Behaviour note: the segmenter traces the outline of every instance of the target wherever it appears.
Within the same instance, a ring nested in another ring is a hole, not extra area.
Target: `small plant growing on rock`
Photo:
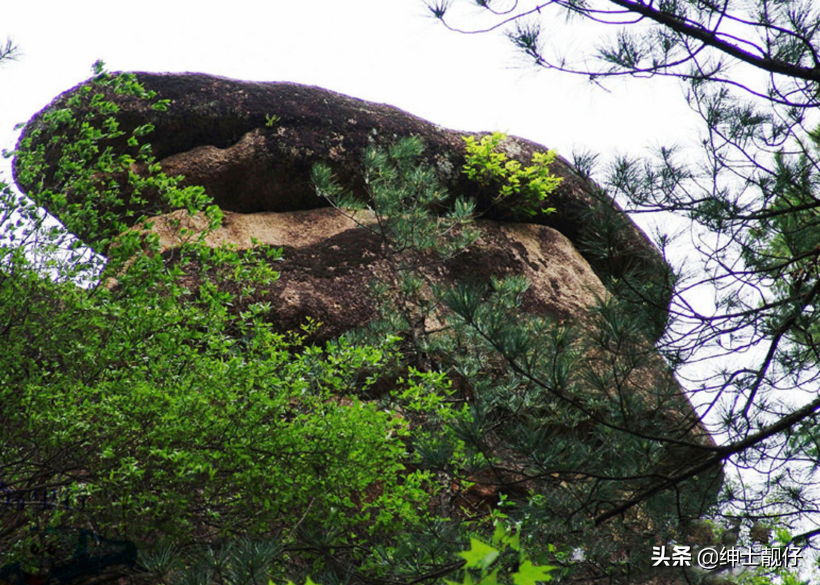
[[[495,132],[479,139],[475,136],[465,136],[467,156],[463,170],[467,177],[483,187],[492,189],[498,193],[493,198],[494,203],[508,202],[516,216],[532,217],[539,213],[549,214],[555,212],[555,207],[544,208],[543,203],[547,196],[559,186],[562,179],[549,173],[549,165],[555,161],[556,152],[551,150],[545,153],[534,153],[531,165],[525,167],[518,161],[509,159],[508,155],[498,149],[500,144],[506,138],[506,134]]]

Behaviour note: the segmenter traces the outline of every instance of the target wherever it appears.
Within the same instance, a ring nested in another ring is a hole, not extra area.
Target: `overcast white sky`
[[[0,70],[0,147],[14,146],[13,125],[27,120],[60,93],[90,76],[90,65],[101,57],[111,70],[202,72],[249,80],[282,80],[317,85],[361,98],[395,105],[443,126],[469,131],[500,130],[535,140],[568,156],[575,146],[604,153],[625,152],[640,154],[649,145],[682,140],[697,127],[675,81],[629,80],[609,84],[610,94],[583,79],[555,73],[538,73],[513,52],[507,41],[498,35],[461,36],[447,31],[430,16],[421,0],[284,0],[215,2],[141,0],[135,3],[94,0],[26,0],[6,3],[0,16],[0,39],[10,35],[22,48],[21,60],[7,64]],[[553,37],[571,54],[578,35]]]

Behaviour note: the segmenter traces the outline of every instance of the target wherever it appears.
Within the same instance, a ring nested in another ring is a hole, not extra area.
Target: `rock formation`
[[[225,212],[223,226],[208,236],[207,244],[233,243],[240,249],[252,248],[256,242],[284,248],[284,259],[274,267],[281,275],[278,281],[253,299],[272,303],[269,318],[280,331],[293,330],[310,318],[323,324],[317,341],[327,340],[369,322],[375,313],[375,301],[367,285],[388,272],[379,236],[359,226],[373,221],[371,216],[346,217],[316,194],[309,176],[314,163],[328,164],[344,186],[364,201],[368,197],[361,171],[364,149],[370,145],[386,146],[405,136],[420,136],[426,147],[423,158],[432,165],[451,194],[472,197],[479,193],[461,171],[465,161],[464,133],[444,129],[390,106],[370,103],[318,88],[286,83],[251,83],[198,74],[139,74],[139,82],[169,103],[166,111],[151,109],[144,100],[112,96],[120,107],[119,117],[126,131],[149,122],[156,128],[149,138],[158,161],[168,175],[184,175],[188,184],[201,185]],[[565,322],[584,322],[589,308],[609,294],[622,294],[614,284],[633,277],[651,285],[648,298],[623,298],[642,306],[656,326],[654,343],[661,331],[672,286],[669,267],[647,238],[604,193],[561,158],[551,168],[564,181],[547,202],[557,213],[537,216],[529,223],[513,222],[509,211],[479,198],[481,240],[467,251],[428,272],[431,281],[446,283],[464,279],[487,280],[492,276],[523,275],[532,283],[524,298],[523,311]],[[692,408],[677,390],[674,404],[657,404],[652,407],[667,410],[668,431],[683,441],[711,445]],[[153,225],[167,251],[175,247],[173,220],[195,227],[205,220],[161,207]],[[543,146],[512,136],[502,146],[510,157],[526,165]],[[645,388],[675,384],[671,375],[658,355],[641,375]],[[33,136],[43,121],[35,116],[22,137]],[[77,88],[58,97],[49,107],[63,107]],[[25,192],[30,186],[15,167],[17,182]],[[481,498],[496,498],[499,489],[487,489]],[[45,160],[58,155],[45,143]],[[704,491],[714,495],[714,483]]]
[[[278,307],[272,317],[282,331],[296,329],[309,318],[322,322],[320,341],[331,338],[368,322],[377,311],[369,291],[369,282],[386,277],[388,269],[382,257],[381,238],[358,225],[364,222],[360,216],[355,222],[330,206],[316,209],[287,212],[227,213],[222,226],[205,239],[212,245],[231,243],[242,249],[252,248],[251,238],[260,243],[283,249],[283,260],[275,265],[281,277],[259,300],[272,301]],[[464,278],[488,282],[491,276],[523,275],[533,284],[525,297],[524,309],[533,314],[548,315],[563,321],[574,319],[608,293],[588,264],[564,235],[547,226],[480,220],[477,224],[483,234],[477,244],[437,269],[434,279],[443,282],[456,282]],[[154,225],[165,249],[173,248],[175,230],[168,226],[169,221],[181,220],[183,226],[202,229],[205,222],[200,218],[188,219],[183,211],[158,217]]]
[[[244,82],[201,74],[141,74],[137,76],[146,89],[169,101],[167,112],[154,110],[145,99],[114,97],[120,107],[118,118],[126,131],[150,122],[155,128],[149,137],[155,155],[166,174],[183,174],[189,184],[201,185],[223,210],[240,214],[308,210],[329,205],[316,194],[309,177],[315,163],[329,164],[342,184],[361,197],[365,196],[361,173],[363,153],[368,145],[386,146],[405,136],[420,136],[426,147],[424,158],[436,168],[442,181],[452,195],[478,196],[475,185],[462,174],[465,153],[464,132],[445,129],[393,107],[352,98],[320,88],[287,83]],[[554,229],[568,239],[606,286],[630,273],[630,277],[654,284],[649,298],[642,299],[643,310],[658,322],[654,330],[660,336],[672,286],[669,268],[654,246],[614,202],[593,183],[578,174],[566,160],[559,158],[550,169],[564,180],[558,190],[550,195],[548,205],[557,209],[555,214],[537,216],[532,222]],[[512,136],[502,146],[511,158],[526,164],[543,146]],[[484,219],[503,221],[512,219],[508,210],[479,199],[478,208]],[[64,107],[76,88],[58,97],[47,109]],[[43,123],[37,116],[28,125],[22,138],[32,135]],[[55,155],[50,145],[46,145],[46,160]],[[16,177],[23,191],[29,186]]]

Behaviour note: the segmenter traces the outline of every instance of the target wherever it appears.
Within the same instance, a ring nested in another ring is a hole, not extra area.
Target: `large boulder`
[[[476,246],[427,272],[429,281],[446,284],[466,279],[480,281],[513,274],[524,275],[532,284],[524,299],[523,311],[567,323],[581,323],[588,319],[588,309],[611,294],[621,295],[648,313],[652,322],[663,323],[672,284],[668,264],[643,233],[598,186],[575,171],[567,161],[559,157],[550,169],[563,180],[544,204],[557,209],[554,214],[537,214],[523,223],[481,190],[461,172],[465,162],[465,132],[445,129],[393,107],[360,100],[320,88],[289,83],[240,81],[202,74],[137,74],[138,81],[168,108],[153,108],[149,99],[113,93],[108,86],[96,86],[118,105],[117,119],[125,133],[112,144],[124,152],[130,131],[147,123],[155,126],[149,137],[155,157],[167,175],[183,175],[188,183],[202,186],[226,214],[224,225],[207,239],[213,245],[228,243],[247,249],[257,242],[284,248],[286,259],[275,267],[282,274],[275,286],[254,300],[272,301],[271,320],[283,331],[296,328],[308,318],[323,323],[318,340],[331,338],[372,320],[376,307],[368,283],[388,277],[381,239],[357,225],[374,221],[372,217],[347,218],[316,194],[309,174],[316,163],[329,164],[341,184],[362,200],[369,199],[362,171],[364,152],[369,145],[389,146],[402,137],[417,136],[426,146],[423,157],[452,195],[477,198],[482,236]],[[51,141],[42,116],[45,111],[76,106],[89,81],[60,95],[29,122],[20,140],[32,150],[42,146],[45,164],[55,167],[63,144]],[[148,201],[165,251],[178,245],[171,225],[178,221],[195,228],[206,220]],[[695,442],[711,443],[688,402],[680,393],[670,416],[681,437],[696,435]],[[527,165],[544,146],[512,136],[500,144],[510,158]],[[654,373],[644,376],[647,388],[671,375],[658,356]],[[36,178],[43,187],[59,188],[58,178],[48,172]],[[15,177],[23,192],[33,189],[26,178],[15,159]],[[626,290],[640,292],[631,298],[612,284],[627,282]],[[73,192],[64,193],[70,205]]]
[[[442,128],[396,108],[349,97],[321,88],[281,82],[248,82],[201,74],[167,74],[137,73],[139,82],[169,104],[164,112],[152,108],[147,100],[111,94],[120,109],[118,117],[125,132],[149,122],[156,129],[149,135],[153,151],[166,174],[185,176],[189,184],[201,185],[223,210],[239,213],[282,212],[328,207],[328,202],[317,196],[309,176],[314,163],[328,163],[343,185],[362,198],[367,198],[362,175],[363,152],[370,145],[386,146],[405,136],[421,137],[426,147],[424,158],[437,169],[439,177],[452,194],[476,198],[483,219],[513,220],[510,210],[486,200],[461,170],[465,162],[464,132]],[[556,209],[555,214],[541,214],[528,221],[553,228],[569,239],[607,287],[630,280],[641,284],[641,294],[633,298],[652,319],[656,336],[661,335],[673,284],[668,265],[639,228],[596,185],[576,172],[565,159],[558,157],[550,170],[564,180],[545,204]],[[535,152],[545,152],[544,146],[512,136],[501,145],[510,157],[527,165]],[[37,135],[42,126],[42,111],[30,121],[21,138],[34,137],[34,148],[47,134]],[[57,97],[46,109],[65,107],[82,85]],[[46,162],[55,163],[58,152],[45,143]],[[30,188],[15,166],[16,179],[23,192]]]

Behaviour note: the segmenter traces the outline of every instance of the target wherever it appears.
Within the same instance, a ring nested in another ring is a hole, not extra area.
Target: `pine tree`
[[[713,504],[720,479],[717,450],[700,429],[698,418],[687,411],[688,403],[652,344],[652,323],[627,306],[630,300],[611,296],[575,326],[522,312],[522,299],[529,285],[520,275],[492,279],[483,283],[458,282],[449,287],[439,286],[428,267],[446,262],[475,243],[474,207],[466,201],[449,201],[429,169],[414,163],[423,147],[416,139],[406,139],[386,151],[368,150],[365,167],[368,201],[357,200],[339,190],[327,166],[313,172],[318,191],[382,238],[394,278],[383,290],[383,318],[370,326],[363,339],[388,333],[400,336],[404,367],[423,379],[444,376],[454,383],[445,402],[463,405],[461,409],[446,408],[437,417],[405,400],[423,400],[418,394],[405,393],[391,406],[409,414],[417,429],[409,444],[417,464],[443,481],[444,515],[469,530],[481,530],[487,518],[499,518],[498,504],[511,506],[502,516],[521,524],[532,554],[548,558],[551,544],[563,551],[585,550],[584,562],[563,562],[575,578],[611,578],[619,581],[651,573],[646,543],[685,538],[690,524]]]
[[[484,20],[471,21],[452,1],[427,3],[432,13],[451,29],[474,33],[499,30],[538,68],[587,76],[592,83],[605,85],[608,78],[670,76],[683,80],[686,100],[703,121],[699,158],[672,147],[658,148],[653,158],[622,157],[596,174],[612,193],[631,203],[631,211],[677,214],[689,220],[701,266],[680,271],[668,328],[660,346],[689,393],[700,404],[720,448],[715,454],[731,471],[722,512],[747,527],[760,522],[779,522],[797,532],[791,542],[816,549],[818,513],[817,437],[820,342],[817,331],[819,282],[817,212],[820,206],[816,108],[820,103],[820,15],[815,4],[793,0],[713,3],[676,1],[657,3],[603,0],[597,2],[521,3],[478,2]],[[581,46],[582,54],[563,56],[547,41],[558,28],[583,26],[599,32],[594,45]],[[711,308],[698,308],[698,295],[713,299]],[[665,234],[662,244],[671,242],[676,234]],[[588,157],[578,161],[592,172]],[[676,489],[672,481],[662,489]]]

